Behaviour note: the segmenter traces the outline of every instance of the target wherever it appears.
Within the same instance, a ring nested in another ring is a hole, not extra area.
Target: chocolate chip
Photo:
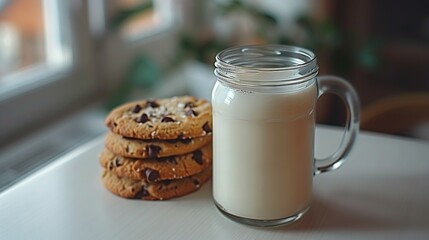
[[[175,120],[173,118],[169,117],[163,117],[161,121],[162,122],[175,122]]]
[[[195,111],[191,109],[189,109],[185,111],[185,115],[188,116],[198,116],[198,112]]]
[[[109,170],[112,170],[113,168],[122,166],[122,159],[121,159],[117,157],[116,158],[109,162]]]
[[[145,123],[149,121],[149,118],[147,114],[145,113],[144,112],[141,116],[136,119],[136,122],[141,123]]]
[[[116,127],[117,127],[118,124],[115,122],[113,122],[113,126]]]
[[[144,186],[143,186],[140,191],[139,191],[135,194],[134,198],[139,199],[141,199],[145,197],[150,195],[149,193]]]
[[[142,107],[138,104],[137,104],[132,108],[131,112],[134,113],[139,113],[141,111]]]
[[[203,165],[202,152],[201,150],[198,150],[194,152],[192,157],[193,161],[194,159],[198,164]]]
[[[154,181],[158,179],[160,177],[160,173],[158,171],[151,169],[148,168],[144,170],[146,177],[146,179],[150,181]]]
[[[154,158],[152,157],[157,157],[160,151],[161,151],[161,147],[154,145],[148,145],[146,149],[148,157]]]
[[[113,162],[113,166],[116,167],[122,166],[122,162],[120,158],[116,157]]]
[[[195,106],[193,102],[187,102],[184,106],[184,108],[191,108]]]
[[[208,133],[212,132],[212,130],[209,125],[207,121],[203,126],[202,129],[207,133]]]
[[[171,157],[158,158],[157,161],[160,162],[167,162],[175,164],[177,164],[177,161],[175,157],[171,156]]]
[[[192,181],[195,186],[198,187],[200,186],[200,182],[196,179],[193,179]]]
[[[146,107],[156,108],[160,106],[159,105],[155,100],[148,100],[146,104]]]

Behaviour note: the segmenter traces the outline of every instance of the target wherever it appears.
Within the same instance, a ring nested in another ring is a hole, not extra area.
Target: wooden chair
[[[383,99],[375,102],[362,109],[361,122],[361,129],[391,134],[406,134],[416,127],[425,123],[429,123],[429,91],[420,93],[404,94]]]

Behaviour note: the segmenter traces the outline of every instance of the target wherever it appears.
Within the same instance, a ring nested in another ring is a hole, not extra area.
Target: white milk
[[[217,81],[213,91],[213,158],[213,193],[215,201],[227,212],[234,215],[247,218],[264,220],[284,218],[295,214],[307,208],[311,203],[313,170],[314,112],[315,104],[317,97],[317,88],[315,82],[311,80],[308,87],[297,91],[282,93],[255,93],[232,89]]]

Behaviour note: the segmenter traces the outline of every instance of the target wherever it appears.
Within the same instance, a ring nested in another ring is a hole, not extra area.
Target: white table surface
[[[122,199],[108,192],[102,185],[100,179],[101,168],[98,164],[97,157],[102,148],[103,139],[99,138],[79,148],[33,174],[0,194],[0,239],[199,239],[392,239],[429,239],[429,142],[376,134],[360,133],[356,146],[348,160],[341,168],[333,172],[316,176],[314,180],[314,198],[311,210],[298,222],[281,228],[256,228],[236,223],[222,216],[212,203],[210,184],[205,185],[200,191],[181,198],[160,202],[156,202]],[[340,130],[320,126],[317,132],[316,151],[328,153],[338,141]]]

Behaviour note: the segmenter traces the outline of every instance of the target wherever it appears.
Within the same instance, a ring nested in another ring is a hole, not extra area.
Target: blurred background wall
[[[361,99],[363,112],[362,127],[369,130],[421,137],[427,136],[427,126],[429,110],[429,2],[420,0],[380,0],[376,1],[306,0],[220,0],[212,1],[182,0],[178,1],[164,0],[97,0],[92,1],[12,0],[0,2],[0,79],[0,98],[13,83],[15,74],[43,62],[52,55],[54,60],[69,63],[67,70],[62,75],[82,80],[78,89],[89,89],[77,99],[68,100],[66,104],[45,116],[54,116],[83,105],[95,99],[102,100],[106,109],[135,98],[188,94],[209,98],[211,87],[214,81],[213,66],[215,54],[224,48],[237,45],[270,43],[299,45],[317,53],[321,74],[331,74],[343,76],[355,87]],[[341,125],[346,117],[340,100],[328,96],[322,98],[318,105],[317,119],[319,123]],[[50,45],[57,44],[46,32],[52,32],[47,25],[53,8],[50,4],[69,14],[60,15],[57,40],[64,45],[59,54],[54,54]],[[12,98],[17,99],[20,95],[4,98],[0,105],[5,112]],[[67,87],[61,91],[76,93],[73,88]],[[23,122],[24,129],[31,125]],[[75,65],[80,66],[76,72]],[[44,106],[50,109],[50,104]]]
[[[356,88],[361,99],[363,111],[362,128],[369,130],[398,134],[425,137],[428,129],[423,127],[427,121],[429,112],[429,99],[427,95],[429,87],[429,2],[413,0],[409,1],[387,0],[373,1],[365,0],[356,2],[335,0],[275,1],[242,0],[226,1],[182,1],[183,27],[178,31],[173,50],[159,54],[173,67],[191,61],[205,64],[211,73],[215,54],[226,47],[237,45],[272,43],[298,45],[313,50],[318,56],[321,74],[333,74],[345,77]],[[317,118],[319,123],[341,125],[346,117],[340,100],[328,96],[320,100]],[[195,67],[190,69],[198,76],[191,85],[204,82],[209,90],[211,86],[204,76],[198,75]],[[194,95],[206,91],[203,85],[200,89],[194,90]],[[191,73],[184,78],[193,78]],[[175,52],[169,56],[170,51]]]

